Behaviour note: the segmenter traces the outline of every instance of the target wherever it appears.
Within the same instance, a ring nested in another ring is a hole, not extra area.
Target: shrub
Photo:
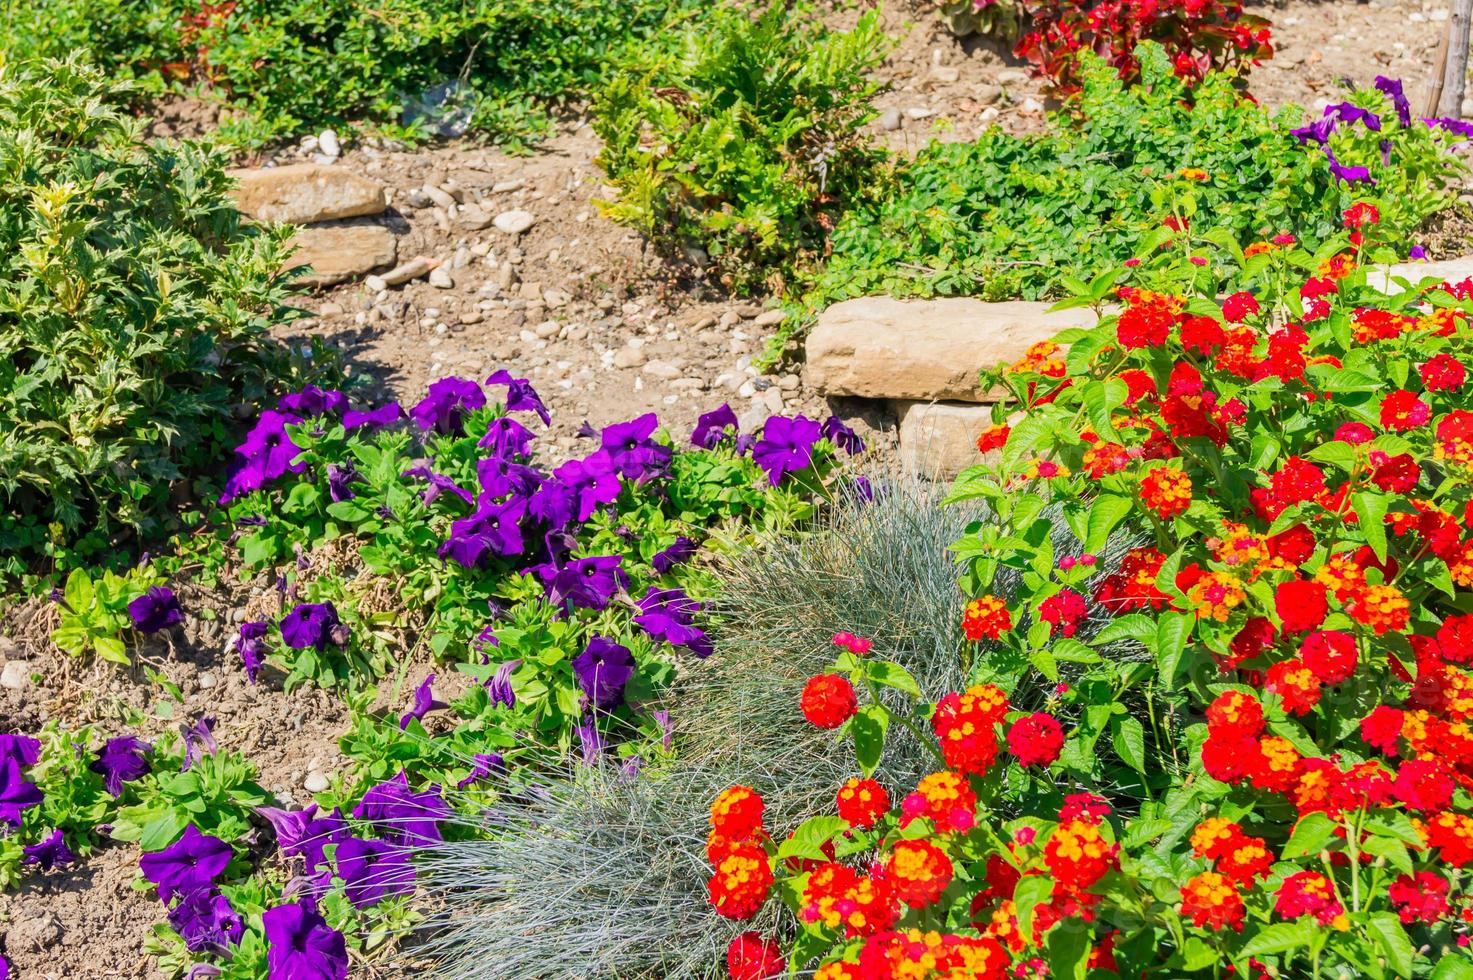
[[[227,194],[228,177],[200,145],[144,145],[139,122],[124,117],[113,105],[119,91],[93,70],[68,61],[5,66],[0,74],[0,228],[0,400],[0,495],[8,511],[0,521],[0,550],[14,575],[22,559],[44,553],[65,561],[94,554],[124,537],[161,531],[175,496],[189,497],[192,481],[209,473],[226,449],[233,409],[262,397],[290,367],[266,329],[286,319],[285,233],[244,227]]]
[[[872,116],[870,100],[880,86],[868,74],[882,60],[886,46],[876,11],[865,13],[850,32],[830,33],[776,2],[757,16],[730,9],[687,36],[679,54],[622,70],[608,84],[595,105],[595,128],[606,144],[598,160],[619,194],[604,210],[614,220],[638,229],[666,256],[704,266],[727,287],[743,292],[769,279],[787,276],[819,252],[836,215],[860,196],[871,167],[881,158],[859,130]]]
[[[1123,308],[1093,328],[1073,330],[981,380],[1010,390],[1000,461],[963,472],[949,499],[986,502],[1002,524],[973,527],[953,545],[970,600],[959,623],[976,654],[968,686],[935,699],[881,648],[850,643],[819,669],[853,685],[858,696],[836,738],[853,747],[860,778],[883,767],[894,732],[924,732],[935,771],[903,794],[838,795],[834,810],[795,825],[766,817],[754,800],[711,817],[711,900],[736,921],[784,906],[792,922],[775,933],[792,968],[836,980],[930,956],[935,968],[1000,979],[1022,967],[1054,976],[1184,976],[1227,971],[1274,975],[1462,976],[1469,972],[1459,883],[1473,855],[1467,741],[1473,543],[1468,536],[1473,417],[1466,372],[1473,349],[1473,283],[1423,283],[1388,297],[1368,285],[1370,266],[1393,257],[1373,206],[1357,201],[1338,234],[1313,253],[1285,243],[1220,244],[1183,231],[1160,256],[1105,274]],[[1055,508],[1091,553],[1122,531],[1150,538],[1111,569],[1055,551]],[[1108,621],[1098,633],[1082,625],[1103,612]]]
[[[247,0],[215,4],[186,0],[86,4],[71,0],[45,0],[39,17],[10,19],[6,47],[22,55],[56,56],[79,49],[112,72],[135,78],[151,94],[188,86],[224,100],[234,111],[222,126],[224,138],[250,145],[314,128],[363,120],[385,124],[402,134],[423,136],[471,131],[515,144],[547,131],[546,102],[586,94],[632,45],[659,38],[675,20],[696,10],[681,0],[616,0],[595,4],[566,0],[465,4],[441,0],[392,0],[369,7],[341,0]]]
[[[1226,233],[1243,243],[1278,233],[1290,233],[1312,248],[1340,228],[1340,212],[1367,189],[1338,180],[1318,147],[1302,147],[1290,128],[1301,120],[1292,107],[1273,115],[1239,96],[1223,75],[1211,75],[1190,94],[1159,48],[1148,44],[1140,53],[1146,84],[1129,89],[1098,59],[1089,58],[1080,95],[1065,107],[1079,126],[1065,118],[1047,135],[1019,138],[991,128],[972,144],[933,144],[898,174],[899,191],[879,202],[855,208],[841,220],[831,239],[832,256],[801,302],[809,310],[861,295],[981,295],[990,299],[1057,297],[1066,278],[1153,251],[1163,234],[1163,221],[1192,221],[1196,230]],[[1354,101],[1376,107],[1386,122],[1381,132],[1344,124],[1333,137],[1346,163],[1366,165],[1388,234],[1401,238],[1454,199],[1450,186],[1462,166],[1447,150],[1456,137],[1420,125],[1402,126],[1385,95],[1370,91],[1355,94]],[[776,343],[783,344],[802,321],[797,316]]]

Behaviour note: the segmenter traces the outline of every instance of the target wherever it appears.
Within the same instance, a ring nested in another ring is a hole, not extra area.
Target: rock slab
[[[1407,280],[1415,287],[1426,277],[1455,284],[1473,276],[1473,254],[1454,258],[1434,261],[1407,262],[1393,265],[1386,269],[1377,268],[1368,270],[1368,284],[1381,291],[1390,294],[1402,291],[1392,279],[1400,277]]]
[[[397,252],[396,237],[386,228],[371,222],[342,222],[300,228],[291,241],[297,250],[290,260],[290,265],[310,265],[313,270],[299,281],[307,285],[317,287],[331,285],[361,276],[375,269],[393,264]]]
[[[868,297],[838,303],[823,311],[807,339],[807,377],[823,395],[918,401],[990,402],[996,397],[979,389],[978,373],[1021,358],[1030,345],[1050,339],[1067,328],[1093,326],[1096,317],[1089,309],[1048,312],[1048,304],[1022,301],[989,303],[973,299],[900,300],[887,297]]]
[[[238,182],[233,194],[238,210],[257,221],[301,224],[381,214],[387,207],[385,187],[377,181],[353,173],[340,167],[314,164],[296,164],[279,167],[234,169],[227,172]]]
[[[938,481],[951,481],[965,468],[985,461],[976,445],[977,437],[991,425],[991,406],[973,403],[897,401],[893,405],[898,419],[899,451],[902,467],[906,473]]]

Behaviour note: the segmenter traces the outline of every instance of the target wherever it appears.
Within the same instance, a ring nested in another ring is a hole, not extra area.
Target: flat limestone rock
[[[1049,313],[1047,303],[1021,301],[989,303],[974,299],[899,300],[887,297],[867,297],[838,303],[823,311],[807,339],[807,378],[822,395],[921,401],[989,402],[996,398],[978,387],[979,372],[1020,359],[1031,344],[1050,339],[1067,328],[1093,326],[1096,316],[1086,308]]]
[[[232,193],[238,209],[252,219],[263,222],[306,224],[336,219],[377,215],[386,210],[387,200],[384,186],[377,181],[351,172],[341,167],[312,164],[297,164],[277,167],[232,169],[227,173],[239,182]]]
[[[951,481],[965,468],[985,461],[976,445],[977,437],[991,426],[991,406],[973,403],[896,401],[892,403],[899,421],[899,456],[905,473],[937,481]]]
[[[311,265],[313,270],[299,281],[307,285],[317,287],[336,284],[393,264],[397,254],[397,243],[394,235],[385,227],[368,221],[355,221],[300,227],[291,242],[297,248],[288,265]]]
[[[1414,287],[1426,277],[1455,284],[1473,276],[1473,254],[1444,260],[1399,263],[1386,270],[1376,268],[1368,270],[1368,285],[1388,294],[1402,291],[1393,279],[1398,277],[1407,279]]]

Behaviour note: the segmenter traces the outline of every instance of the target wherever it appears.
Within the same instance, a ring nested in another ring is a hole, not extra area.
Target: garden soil
[[[534,382],[555,416],[551,453],[573,450],[582,421],[598,426],[655,410],[681,438],[700,413],[728,401],[749,426],[770,413],[828,410],[803,383],[800,367],[762,376],[751,363],[777,325],[762,301],[727,298],[660,263],[637,236],[602,219],[595,201],[606,194],[595,163],[599,143],[582,116],[560,119],[557,134],[532,154],[516,157],[464,141],[407,151],[350,143],[336,165],[380,180],[394,192],[384,221],[397,236],[400,261],[424,254],[449,271],[448,289],[420,279],[376,295],[354,282],[302,297],[308,316],[283,332],[298,339],[315,336],[341,349],[351,368],[386,393],[415,400],[430,380],[450,373],[481,378],[502,365]],[[228,643],[237,623],[287,601],[267,578],[182,589],[188,625],[174,641],[141,648],[136,670],[73,660],[45,642],[55,612],[42,602],[13,611],[0,644],[6,683],[0,686],[0,729],[26,731],[50,719],[158,734],[203,715],[213,717],[219,744],[245,753],[261,767],[261,784],[287,802],[301,802],[341,767],[336,743],[347,715],[336,697],[306,689],[284,695],[277,676],[248,684]],[[143,945],[164,908],[133,886],[138,856],[130,844],[104,847],[74,870],[30,877],[23,891],[0,895],[0,936],[17,980],[102,980],[162,977]],[[874,139],[911,153],[932,139],[971,139],[989,124],[1024,133],[1045,126],[1042,88],[995,45],[953,37],[923,10],[888,14],[899,43],[885,65]],[[1280,55],[1254,75],[1254,93],[1270,106],[1335,99],[1342,80],[1366,86],[1377,73],[1404,78],[1415,99],[1431,73],[1448,12],[1439,0],[1350,3],[1298,1],[1258,10],[1273,19]],[[426,183],[479,198],[487,212],[529,210],[536,220],[524,234],[458,229],[432,206],[413,207]],[[406,668],[381,694],[381,709],[397,713],[429,666],[406,629]],[[210,123],[211,111],[189,103],[166,107],[154,129],[160,135],[192,135]],[[1437,244],[1447,252],[1467,251],[1467,224],[1444,227]],[[351,553],[311,557],[351,577],[357,565]],[[312,159],[311,145],[292,147],[258,163]],[[840,26],[855,16],[852,11],[833,15]]]

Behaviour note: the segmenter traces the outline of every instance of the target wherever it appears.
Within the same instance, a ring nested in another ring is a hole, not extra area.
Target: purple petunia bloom
[[[582,760],[585,765],[593,766],[597,765],[609,747],[597,727],[596,717],[590,713],[574,728],[581,743]]]
[[[831,415],[822,425],[820,432],[823,438],[827,439],[838,449],[849,455],[855,455],[864,451],[865,444],[862,438],[852,428],[837,417]]]
[[[486,379],[486,385],[505,385],[507,389],[504,404],[507,411],[532,411],[546,424],[550,424],[550,415],[542,401],[527,379],[514,379],[506,369],[500,369]]]
[[[233,854],[231,846],[218,838],[203,834],[192,823],[187,826],[181,838],[163,850],[143,855],[140,859],[140,867],[145,878],[156,886],[161,900],[167,902],[177,895],[186,896],[196,892],[212,888],[215,881],[227,869]]]
[[[507,415],[492,420],[488,425],[486,434],[476,444],[483,448],[489,448],[495,456],[503,458],[524,457],[528,454],[535,435],[518,421]]]
[[[635,663],[630,651],[625,647],[603,636],[593,636],[582,653],[573,659],[572,666],[576,678],[588,701],[596,710],[611,710],[623,703],[625,690],[634,673]]]
[[[559,529],[567,526],[573,519],[578,503],[575,493],[569,486],[556,477],[550,477],[542,482],[538,488],[528,499],[529,513],[538,521],[552,529]]]
[[[330,463],[325,467],[330,499],[335,503],[353,499],[355,495],[351,488],[352,483],[360,482],[360,476],[351,465],[343,466]]]
[[[140,778],[152,771],[146,755],[152,747],[134,736],[120,736],[107,741],[90,767],[91,771],[104,776],[104,783],[109,793],[116,798],[121,796],[123,784]]]
[[[669,752],[672,748],[674,729],[669,710],[658,709],[652,712],[652,716],[659,726],[662,733],[662,747]]]
[[[434,699],[432,692],[432,684],[436,676],[432,671],[415,691],[413,708],[400,718],[399,725],[401,731],[407,729],[410,720],[423,720],[424,716],[431,711],[449,707],[446,703]]]
[[[529,571],[535,572],[542,581],[548,601],[559,608],[575,607],[599,610],[606,608],[615,594],[628,585],[628,576],[621,570],[622,556],[595,556],[571,560],[560,566],[548,562],[532,567]]]
[[[1361,108],[1349,102],[1343,102],[1325,107],[1324,117],[1333,117],[1350,126],[1359,121],[1370,131],[1377,132],[1381,130],[1382,122],[1380,116],[1369,110]]]
[[[520,524],[526,514],[527,501],[514,497],[504,502],[482,502],[471,516],[452,522],[449,538],[438,547],[437,552],[440,557],[454,561],[467,568],[478,568],[483,566],[491,556],[505,557],[522,554],[525,550],[525,542]]]
[[[1410,104],[1404,93],[1403,83],[1399,80],[1391,79],[1385,76],[1377,76],[1374,81],[1374,87],[1390,98],[1402,127],[1407,127],[1411,126],[1411,119]]]
[[[209,951],[225,954],[240,941],[244,933],[244,923],[225,896],[209,890],[205,890],[185,896],[168,914],[169,923],[184,941],[187,949],[195,953]]]
[[[412,894],[415,887],[415,872],[405,849],[380,841],[353,837],[339,844],[335,853],[338,877],[344,881],[346,897],[357,908],[370,907],[389,897]]]
[[[23,847],[22,865],[38,865],[42,871],[48,872],[59,865],[75,863],[77,859],[73,852],[66,845],[62,830],[56,828],[51,835],[34,845]]]
[[[276,836],[278,848],[285,854],[300,853],[299,849],[307,835],[309,825],[313,822],[317,809],[315,802],[302,810],[291,811],[270,807],[258,807],[256,812],[271,824]]]
[[[516,697],[511,679],[512,675],[522,664],[523,660],[517,659],[501,664],[493,676],[485,682],[490,701],[494,704],[510,707],[514,707],[516,703]]]
[[[1337,128],[1337,117],[1326,115],[1304,126],[1290,130],[1290,135],[1297,139],[1301,146],[1313,142],[1323,147]]]
[[[185,745],[185,753],[180,772],[187,772],[193,764],[201,759],[205,753],[214,754],[217,750],[217,745],[212,733],[215,722],[214,717],[201,717],[193,726],[180,725],[180,729]]]
[[[39,740],[28,736],[18,735],[0,735],[0,763],[13,759],[19,767],[28,767],[36,764],[40,757],[41,744]]]
[[[274,980],[345,980],[348,974],[348,958],[344,936],[329,926],[308,900],[300,903],[275,907],[263,913],[262,922],[266,936],[268,976]]]
[[[479,753],[474,756],[474,764],[470,774],[456,784],[458,789],[464,789],[473,784],[479,782],[492,776],[506,771],[506,764],[503,756],[498,753],[483,754]]]
[[[368,790],[352,813],[354,817],[374,823],[381,836],[394,843],[409,846],[439,842],[442,838],[438,823],[452,815],[438,785],[431,785],[428,790],[413,793],[408,787],[406,774],[402,769],[397,776]]]
[[[354,431],[360,428],[378,430],[392,425],[405,417],[405,412],[398,402],[391,401],[379,407],[368,410],[347,410],[343,416],[343,426],[348,431]]]
[[[280,627],[284,642],[293,649],[315,648],[319,652],[324,651],[330,642],[341,646],[343,641],[337,638],[341,622],[332,602],[299,604],[281,620]]]
[[[410,410],[409,415],[422,430],[435,432],[446,435],[461,435],[464,431],[464,414],[485,407],[486,401],[484,391],[473,381],[456,378],[445,378],[431,384],[425,397]]]
[[[1371,178],[1369,170],[1366,166],[1346,166],[1339,163],[1330,148],[1326,145],[1324,152],[1329,164],[1329,168],[1333,176],[1342,182],[1351,183],[1363,183],[1374,185],[1375,181]]]
[[[299,855],[303,857],[307,874],[314,874],[325,866],[325,849],[340,843],[351,836],[351,830],[338,807],[325,816],[315,816],[302,827],[300,835],[291,846],[281,845],[281,851],[285,856]]]
[[[655,413],[647,413],[630,421],[606,426],[601,432],[601,449],[607,453],[614,468],[627,479],[635,480],[662,472],[669,464],[673,454],[670,448],[654,441],[653,435],[658,426],[658,419]]]
[[[582,459],[568,460],[554,470],[554,476],[565,485],[572,497],[573,505],[572,518],[580,522],[587,521],[599,505],[611,503],[618,498],[621,488],[621,484],[611,458],[606,451],[600,450]]]
[[[651,565],[658,574],[665,574],[678,565],[687,562],[698,553],[699,548],[695,541],[685,536],[680,536],[668,547],[656,553],[651,559]]]
[[[662,639],[674,646],[686,647],[702,660],[713,652],[713,645],[703,630],[692,625],[695,614],[702,608],[702,604],[691,599],[680,589],[659,589],[651,587],[639,602],[642,613],[633,620],[653,638]]]
[[[541,486],[542,478],[536,470],[529,466],[494,456],[477,461],[477,482],[480,489],[478,500],[491,500],[513,495],[528,497]]]
[[[335,414],[343,411],[347,404],[346,396],[340,391],[322,389],[309,383],[299,392],[283,396],[278,400],[277,407],[279,411],[304,417],[328,414]]]
[[[1414,245],[1409,249],[1408,258],[1411,261],[1427,261],[1426,251],[1421,245]]]
[[[418,465],[400,473],[401,478],[423,478],[430,484],[422,496],[423,504],[430,505],[443,493],[450,493],[458,497],[466,504],[473,504],[475,496],[460,487],[449,477],[433,472],[428,465]]]
[[[267,648],[263,640],[269,631],[269,624],[263,621],[250,621],[242,624],[234,644],[235,649],[241,657],[246,675],[250,683],[255,684],[260,667],[264,664]]]
[[[40,789],[22,775],[20,767],[15,759],[0,760],[0,823],[16,827],[21,826],[23,810],[42,804],[44,797]]]
[[[235,452],[236,458],[219,500],[220,504],[227,504],[241,495],[257,490],[287,473],[301,473],[306,463],[294,462],[303,450],[290,440],[285,426],[301,423],[302,419],[298,416],[266,410]]]
[[[183,621],[183,614],[174,592],[166,586],[152,586],[146,592],[129,602],[127,610],[136,630],[148,634],[155,633],[178,624]]]
[[[691,437],[692,445],[708,450],[719,444],[724,437],[728,428],[735,432],[739,429],[739,423],[736,415],[729,405],[724,403],[719,408],[701,415]]]
[[[771,485],[777,486],[785,473],[802,471],[812,464],[812,448],[821,436],[820,423],[800,415],[793,418],[775,416],[768,419],[763,428],[762,437],[753,448],[753,459],[768,475]]]

